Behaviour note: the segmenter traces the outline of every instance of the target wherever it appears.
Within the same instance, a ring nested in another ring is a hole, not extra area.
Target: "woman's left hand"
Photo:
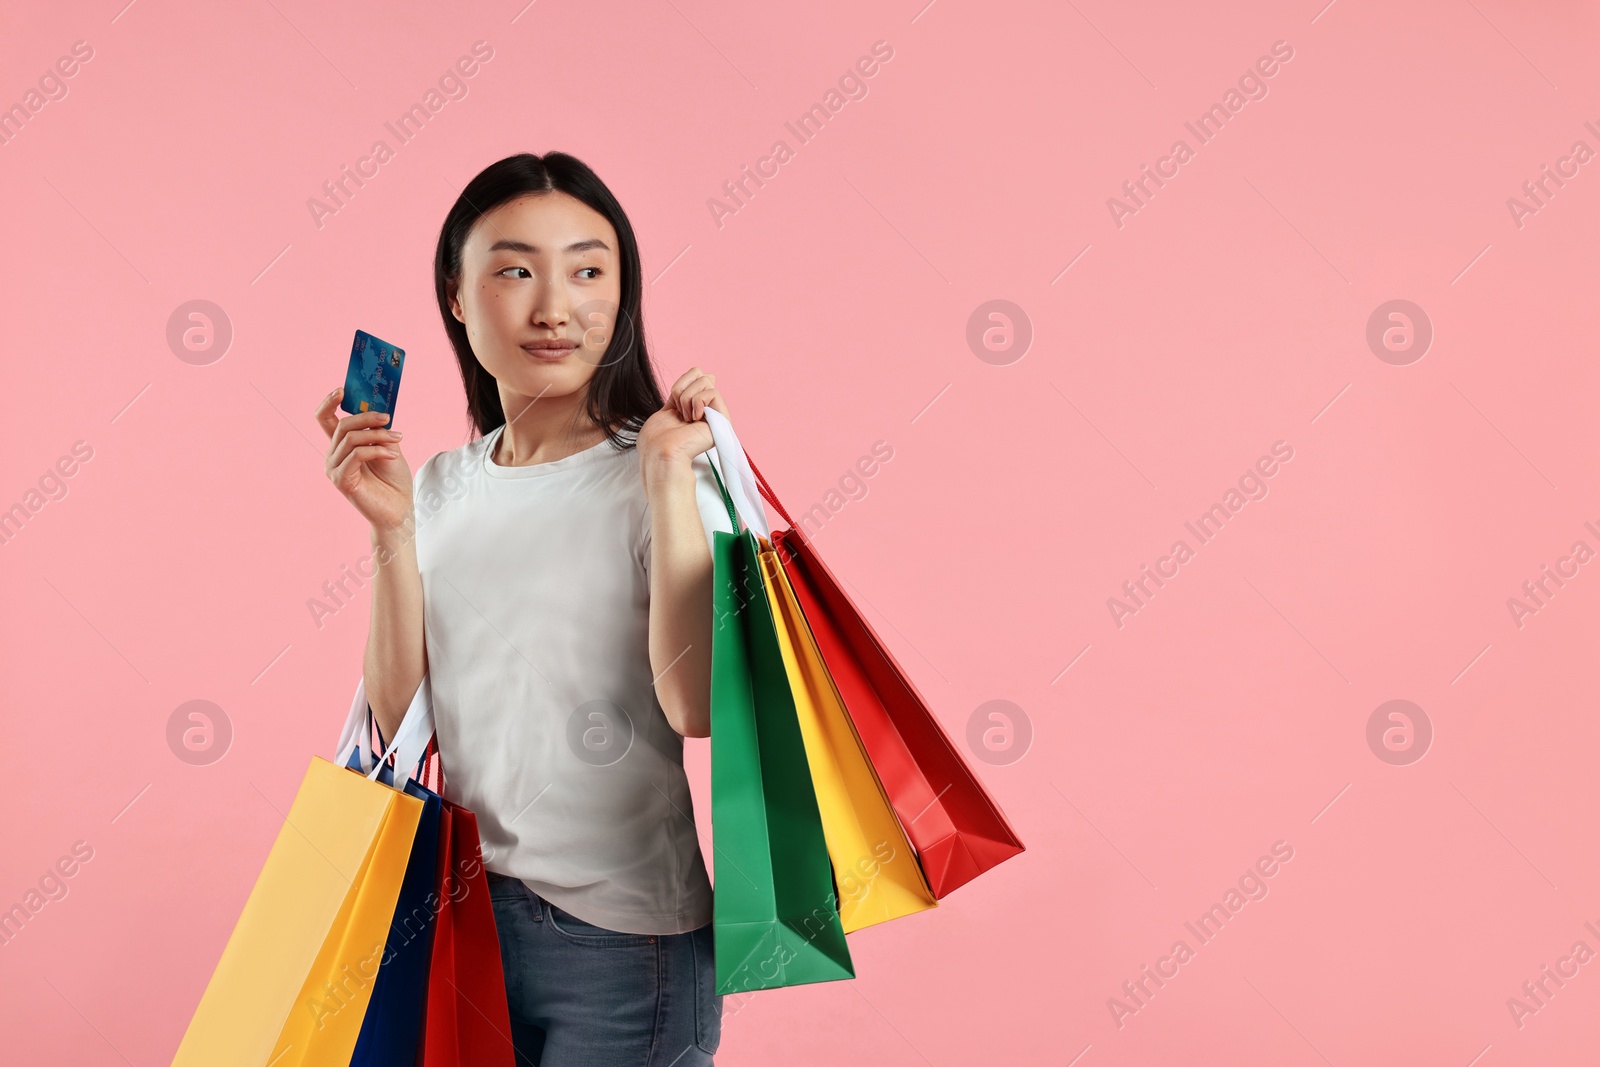
[[[726,403],[714,385],[715,377],[696,367],[690,367],[673,385],[663,407],[645,421],[638,435],[637,445],[645,454],[658,457],[690,459],[712,448],[714,441],[709,425],[704,418],[704,410],[709,407],[732,419]]]

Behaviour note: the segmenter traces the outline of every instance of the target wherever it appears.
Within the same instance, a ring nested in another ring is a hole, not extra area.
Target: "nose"
[[[530,316],[533,323],[546,328],[555,329],[562,329],[568,324],[571,313],[570,300],[563,280],[554,278],[539,286],[536,298]]]

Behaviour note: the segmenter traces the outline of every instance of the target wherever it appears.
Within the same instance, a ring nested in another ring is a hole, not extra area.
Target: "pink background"
[[[7,323],[0,508],[19,503],[79,440],[93,455],[0,551],[9,809],[0,856],[0,909],[18,902],[80,840],[94,856],[0,953],[0,1025],[8,1061],[148,1066],[169,1062],[313,752],[329,755],[360,671],[367,593],[317,627],[306,603],[368,550],[362,521],[325,480],[314,407],[340,380],[357,325],[409,349],[398,420],[411,464],[465,442],[464,401],[431,294],[431,248],[454,193],[483,165],[514,151],[568,150],[593,165],[628,209],[644,250],[648,330],[664,384],[695,363],[716,373],[744,441],[793,512],[821,500],[881,438],[895,453],[818,539],[956,739],[987,700],[1013,701],[1013,748],[972,761],[1029,848],[929,912],[851,936],[859,979],[728,998],[720,1064],[1560,1064],[1589,1062],[1600,1030],[1600,963],[1591,961],[1519,1027],[1506,1001],[1600,927],[1595,701],[1600,564],[1590,562],[1519,628],[1506,602],[1580,541],[1600,550],[1594,294],[1600,162],[1590,162],[1520,227],[1506,202],[1600,125],[1596,10],[1577,1],[1179,5],[930,4],[484,3],[339,8],[297,0],[219,5],[113,0],[91,5],[8,5],[0,32],[0,105],[17,101],[80,39],[94,55],[0,152]],[[480,39],[494,58],[319,229],[306,204]],[[1280,39],[1294,56],[1138,213],[1115,223],[1106,201],[1158,157]],[[1106,606],[1248,470],[1281,439],[1294,451],[1252,500],[1121,628]],[[226,355],[204,366],[181,361],[166,342],[168,316],[194,298],[219,304],[234,330]],[[1435,334],[1423,358],[1393,366],[1366,344],[1368,317],[1394,298],[1421,306]],[[220,705],[234,735],[221,760],[191,766],[168,747],[168,718],[196,698]],[[1408,766],[1380,761],[1365,732],[1376,707],[1411,700],[1432,722],[1432,747]],[[1295,853],[1209,945],[1185,931],[1279,840]],[[881,39],[894,55],[808,145],[785,130]],[[1032,347],[980,360],[966,338],[976,308],[1011,300],[1032,323]],[[719,229],[706,202],[782,137],[795,156]],[[1119,1028],[1107,1001],[1183,938],[1195,956]],[[706,741],[687,744],[703,834],[709,832]]]

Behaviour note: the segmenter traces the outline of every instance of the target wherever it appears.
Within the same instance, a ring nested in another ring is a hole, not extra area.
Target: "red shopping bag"
[[[935,899],[941,897],[1025,849],[1002,813],[960,755],[918,692],[745,454],[743,458],[759,484],[760,492],[791,528],[773,532],[771,540],[867,754],[918,856]]]
[[[416,1067],[514,1067],[514,1052],[498,935],[482,859],[475,813],[445,798],[441,809],[439,855],[435,892],[438,906],[428,980],[428,993]],[[443,771],[436,744],[430,743],[436,769],[434,791],[442,794]]]

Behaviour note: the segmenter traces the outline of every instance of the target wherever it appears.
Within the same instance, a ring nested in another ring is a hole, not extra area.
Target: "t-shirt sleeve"
[[[443,453],[439,452],[432,455],[417,467],[413,475],[413,508],[419,520],[426,513],[437,509],[439,502],[439,495],[437,485],[437,475]],[[430,499],[425,503],[425,496]]]
[[[697,456],[692,461],[696,482],[695,495],[702,526],[706,533],[708,547],[712,544],[714,531],[737,532],[712,468],[716,452],[715,447]],[[648,582],[650,572],[651,536],[651,521],[648,503],[645,508],[641,543],[641,562]]]

